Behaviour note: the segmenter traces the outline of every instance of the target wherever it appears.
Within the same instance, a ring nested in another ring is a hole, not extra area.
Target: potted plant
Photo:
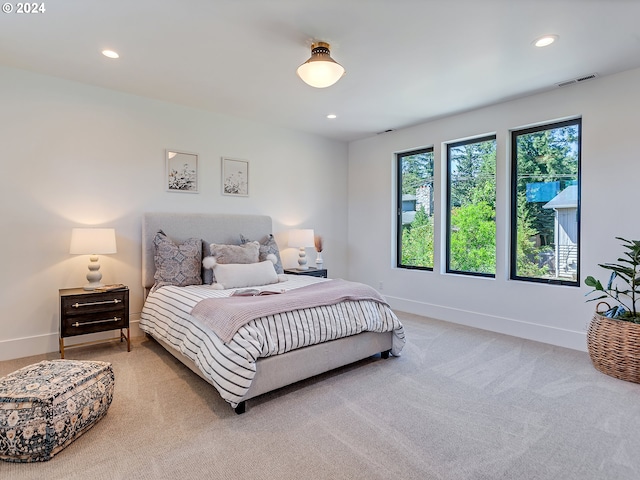
[[[588,350],[594,366],[603,373],[625,380],[640,383],[640,315],[635,304],[640,298],[640,241],[615,237],[621,241],[624,252],[622,257],[618,258],[618,263],[607,263],[598,265],[611,272],[606,287],[598,280],[589,275],[585,280],[585,284],[593,288],[587,295],[597,294],[597,296],[586,301],[598,301],[595,314],[590,323],[587,336]],[[600,305],[605,305],[607,309],[599,310]]]

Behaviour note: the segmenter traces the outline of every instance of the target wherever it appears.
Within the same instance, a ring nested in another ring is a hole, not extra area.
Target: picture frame
[[[249,162],[245,160],[222,157],[221,161],[222,171],[222,195],[241,196],[245,197],[249,196]]]
[[[167,149],[165,154],[166,166],[165,184],[167,192],[192,193],[198,193],[198,154],[190,152],[179,151],[174,149]]]

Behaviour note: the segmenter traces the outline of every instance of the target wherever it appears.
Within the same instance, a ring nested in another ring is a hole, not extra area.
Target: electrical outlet
[[[383,290],[384,284],[383,286],[383,281],[379,281],[379,290]]]

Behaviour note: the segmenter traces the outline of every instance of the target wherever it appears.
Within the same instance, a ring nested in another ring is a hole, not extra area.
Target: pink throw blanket
[[[191,315],[209,327],[223,342],[228,343],[240,327],[253,320],[264,316],[282,313],[289,311],[336,304],[345,301],[354,301],[369,300],[388,305],[382,296],[368,285],[336,279],[287,291],[281,294],[256,296],[233,296],[229,297],[204,299],[197,303],[191,311]]]

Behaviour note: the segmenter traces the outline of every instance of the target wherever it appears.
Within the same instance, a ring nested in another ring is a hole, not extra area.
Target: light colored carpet
[[[407,331],[408,343],[401,358],[371,359],[249,401],[247,413],[237,416],[212,388],[148,338],[134,342],[131,353],[116,343],[69,350],[67,358],[112,361],[116,377],[115,397],[106,418],[47,463],[27,464],[0,463],[1,479],[368,479],[563,479],[640,479],[640,385],[617,380],[597,372],[584,353],[399,313]],[[0,362],[0,375],[45,358],[58,358],[55,354]]]

